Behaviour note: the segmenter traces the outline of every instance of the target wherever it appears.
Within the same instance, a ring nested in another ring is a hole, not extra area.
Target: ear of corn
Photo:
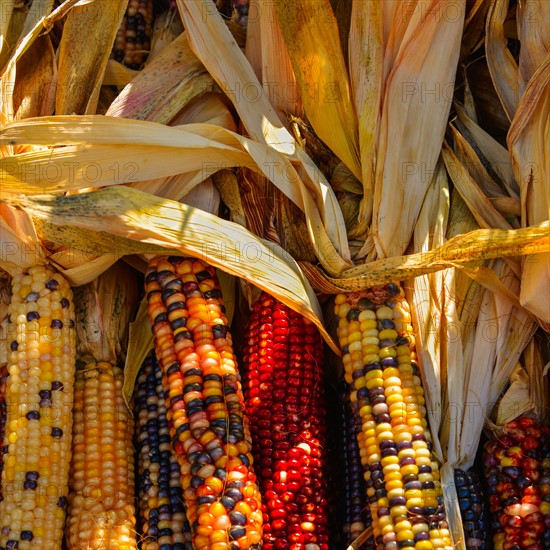
[[[243,363],[245,381],[246,408],[254,443],[253,454],[259,469],[260,486],[262,491],[264,520],[263,550],[289,548],[328,549],[325,447],[326,449],[322,358],[323,348],[321,337],[313,324],[266,293],[262,294],[255,304],[246,329]]]
[[[147,58],[150,49],[152,30],[153,6],[153,0],[130,0],[127,9],[117,33],[111,57],[130,68],[135,70],[139,70]]]
[[[472,471],[466,472],[456,468],[454,475],[456,488],[463,525],[464,532],[466,537],[465,543],[467,550],[482,550],[490,548],[490,526],[485,503],[486,501],[480,479],[476,472]]]
[[[73,458],[71,467],[69,503],[66,532],[68,550],[131,550],[137,548],[135,533],[134,487],[133,422],[122,397],[123,374],[121,369],[106,362],[89,363],[76,372],[73,435]]]
[[[71,443],[73,391],[76,345],[76,339],[72,292],[66,280],[45,266],[34,266],[14,277],[12,283],[13,294],[9,309],[7,402],[7,421],[5,442],[8,446],[2,474],[3,500],[0,504],[0,548],[17,548],[21,550],[61,550],[67,496]]]
[[[357,405],[344,397],[342,405],[342,420],[341,420],[343,444],[345,485],[344,494],[345,518],[344,529],[345,541],[348,545],[358,538],[364,530],[372,524],[366,496],[366,489],[357,436],[361,431],[361,426],[357,412],[352,410]],[[368,545],[369,549],[375,547],[372,538]]]
[[[141,530],[141,550],[156,550],[160,548],[168,550],[193,550],[191,532],[185,511],[178,463],[172,448],[165,401],[165,394],[162,382],[162,374],[155,357],[152,353],[144,362],[137,380],[136,391],[136,438],[138,446],[138,483],[139,511]]]
[[[149,315],[153,330],[156,355],[163,373],[163,382],[169,405],[168,416],[173,447],[179,462],[187,514],[193,533],[193,544],[197,550],[233,550],[253,547],[261,541],[262,514],[260,508],[260,496],[252,466],[251,443],[244,412],[241,384],[220,289],[214,269],[197,260],[178,257],[159,257],[152,260],[146,275],[146,289],[149,307]]]
[[[523,417],[506,424],[503,434],[490,440],[485,446],[484,459],[485,474],[489,488],[490,510],[492,515],[493,543],[495,550],[523,549],[540,550],[548,548],[550,521],[550,477],[544,475],[544,465],[548,466],[548,459],[542,453],[548,454],[549,429],[542,427],[532,418]]]
[[[367,486],[367,492],[377,547],[388,549],[427,550],[452,547],[442,500],[438,466],[431,452],[431,440],[427,426],[424,396],[415,359],[410,310],[399,285],[391,283],[381,287],[374,287],[363,292],[336,295],[335,312],[339,319],[338,336],[343,356],[346,380],[350,387],[350,399],[356,405],[361,421],[362,435],[358,437]]]
[[[3,459],[4,455],[7,451],[7,446],[4,442],[7,410],[6,403],[7,370],[6,365],[0,365],[0,502],[3,498],[2,493],[2,481],[1,476],[3,468]]]

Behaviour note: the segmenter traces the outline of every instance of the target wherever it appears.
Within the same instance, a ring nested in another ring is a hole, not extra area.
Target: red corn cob
[[[255,304],[247,326],[243,361],[246,407],[253,439],[253,454],[257,467],[262,495],[264,522],[263,550],[285,549],[292,550],[328,550],[326,482],[324,475],[325,427],[322,376],[322,341],[318,331],[313,324],[264,292]]]

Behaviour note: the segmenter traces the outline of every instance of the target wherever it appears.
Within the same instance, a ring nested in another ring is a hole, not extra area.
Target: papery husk
[[[77,353],[79,358],[87,363],[92,362],[108,362],[115,365],[124,360],[128,343],[129,325],[135,314],[139,290],[136,274],[127,264],[120,262],[103,273],[91,283],[74,288],[74,295],[77,338]]]
[[[548,122],[550,118],[550,53],[528,83],[512,123],[507,142],[511,154],[514,173],[520,187],[520,195],[522,211],[522,225],[527,226],[550,218],[550,160],[547,152],[550,145]],[[550,254],[535,254],[524,260],[520,299],[522,304],[537,315],[542,325],[548,330],[550,326]]]
[[[259,78],[270,102],[283,122],[288,121],[289,115],[296,116],[302,116],[303,112],[301,97],[285,42],[276,16],[275,3],[265,0],[259,0],[254,4],[255,15],[259,20],[260,61],[261,65]]]
[[[150,50],[146,61],[146,65],[150,63],[177,37],[183,32],[183,25],[177,10],[168,10],[158,15],[155,19],[153,25]]]
[[[124,375],[123,393],[126,403],[129,404],[132,399],[136,380],[144,360],[154,348],[153,335],[148,315],[148,303],[146,295],[140,303],[134,320],[129,323],[129,331],[127,351],[124,369]]]
[[[28,11],[28,8],[24,6],[17,8],[13,1],[8,1],[6,4],[2,3],[2,10],[0,16],[4,27],[0,33],[0,74],[2,73],[2,69],[6,67],[9,59],[12,55],[24,27]]]
[[[495,89],[508,118],[512,120],[518,104],[520,93],[518,86],[518,67],[511,53],[507,47],[507,39],[504,32],[504,22],[508,12],[509,0],[493,0],[489,9],[486,22],[486,55],[487,63]]]
[[[131,82],[139,73],[139,71],[131,69],[123,64],[113,59],[109,59],[106,66],[102,82],[102,86],[115,86],[122,88]],[[99,105],[101,102],[101,96],[98,105],[98,114],[99,112]],[[104,112],[108,110],[106,108]]]
[[[329,194],[329,186],[317,178],[318,186],[313,189],[302,164],[291,163],[289,157],[280,154],[272,147],[261,144],[221,128],[205,124],[195,124],[172,128],[150,122],[98,116],[84,117],[67,117],[58,116],[14,123],[0,131],[0,142],[57,145],[72,143],[85,143],[87,147],[71,146],[0,159],[0,169],[7,171],[0,194],[4,196],[21,193],[57,192],[87,188],[86,182],[91,180],[86,170],[93,166],[94,186],[114,185],[202,170],[202,177],[195,179],[195,185],[217,171],[233,166],[245,166],[263,173],[304,212],[308,221],[308,232],[319,260],[327,272],[335,274],[349,266],[349,262],[338,254],[330,234],[340,240],[340,230],[329,224],[331,208],[325,208],[335,197]],[[45,170],[50,168],[56,171],[55,184]],[[343,223],[341,211],[338,207],[338,218]],[[346,237],[344,246],[349,252]]]
[[[386,58],[389,72],[383,76],[385,84],[376,159],[374,207],[372,231],[376,248],[376,258],[387,258],[403,254],[408,247],[414,226],[437,162],[451,104],[448,90],[454,85],[465,7],[465,2],[454,3],[458,14],[456,19],[439,16],[445,8],[446,1],[433,0],[423,4],[422,9],[412,9],[404,3],[386,3],[384,8],[392,11],[384,17],[384,22],[394,21],[386,47]]]
[[[357,178],[361,178],[361,169],[359,157],[358,124],[351,98],[351,92],[345,63],[340,44],[337,21],[333,13],[329,0],[291,0],[283,3],[277,1],[273,4],[288,51],[306,114],[317,135],[346,165]]]
[[[338,353],[338,347],[324,329],[321,309],[314,293],[295,261],[278,246],[259,238],[240,226],[189,206],[157,197],[123,186],[118,186],[91,192],[67,196],[46,195],[13,199],[32,216],[47,240],[67,245],[98,255],[113,253],[126,255],[140,253],[174,254],[178,253],[200,258],[214,266],[235,276],[244,278],[272,295],[316,324],[326,341]]]
[[[253,140],[289,157],[308,191],[308,196],[312,194],[320,199],[317,206],[320,210],[320,219],[314,211],[305,210],[306,217],[310,222],[310,234],[314,227],[326,234],[316,251],[323,266],[330,271],[341,271],[351,264],[344,222],[335,197],[328,183],[312,161],[297,144],[281,122],[251,67],[226,28],[217,10],[213,10],[210,0],[176,0],[181,15],[193,49],[221,88],[228,96],[234,105],[247,132]],[[254,92],[254,101],[247,95],[250,91]]]
[[[111,0],[107,3],[91,2],[76,6],[70,11],[65,22],[59,50],[59,68],[55,110],[57,115],[88,114],[95,114],[104,73],[117,32],[128,4],[128,0]],[[94,40],[82,40],[83,28]]]
[[[57,64],[55,58],[55,54],[48,34],[37,38],[17,64],[17,76],[14,88],[14,119],[21,119],[40,116],[50,116],[54,113],[57,79]]]
[[[218,189],[223,203],[230,209],[230,220],[247,228],[247,223],[237,178],[234,172],[230,170],[221,170],[212,176],[212,180]]]
[[[535,403],[530,398],[530,385],[529,376],[519,362],[514,368],[510,376],[510,385],[500,400],[497,410],[496,419],[496,425],[503,426],[522,415],[533,413],[535,408]]]
[[[542,424],[547,424],[550,417],[550,381],[548,375],[548,370],[550,367],[550,362],[545,365],[541,348],[542,340],[545,336],[540,336],[536,335],[529,343],[524,352],[523,360],[529,383],[529,401],[534,404],[537,420]]]
[[[195,98],[214,88],[214,81],[191,49],[186,34],[182,33],[165,48],[153,60],[149,62],[125,88],[111,105],[105,115],[144,120],[167,124],[187,105]]]
[[[434,250],[379,260],[358,265],[341,273],[338,278],[328,276],[315,266],[302,262],[301,266],[310,281],[320,292],[329,293],[352,292],[387,282],[407,279],[434,272],[451,267],[459,267],[476,261],[503,257],[529,255],[535,250],[546,252],[550,250],[550,238],[548,240],[549,222],[544,222],[538,226],[515,230],[482,229],[459,235]]]

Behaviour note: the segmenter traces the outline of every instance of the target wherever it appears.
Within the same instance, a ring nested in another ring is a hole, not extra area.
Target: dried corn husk
[[[50,196],[21,197],[13,200],[31,213],[40,230],[46,239],[99,255],[115,252],[119,254],[152,253],[180,253],[202,258],[214,266],[235,276],[244,278],[277,298],[314,322],[333,349],[339,350],[323,327],[321,310],[316,297],[295,261],[279,247],[255,236],[240,226],[186,205],[163,199],[123,186],[118,186],[87,193],[65,196]]]
[[[196,97],[213,89],[214,83],[212,78],[190,48],[187,36],[184,32],[174,40],[153,60],[149,62],[125,88],[111,105],[106,114],[112,116],[145,120],[167,124],[176,117],[179,112]]]
[[[134,272],[127,264],[120,262],[103,273],[91,283],[75,288],[75,307],[77,338],[77,352],[81,360],[88,362],[108,362],[114,365],[125,358],[129,332],[129,323],[133,319],[137,305],[138,293],[138,283]]]
[[[113,43],[127,6],[127,0],[111,0],[107,3],[91,2],[76,6],[70,11],[65,22],[59,50],[59,62],[58,85],[56,99],[56,114],[95,114],[98,102],[100,89]],[[93,37],[92,41],[82,39],[82,28]]]

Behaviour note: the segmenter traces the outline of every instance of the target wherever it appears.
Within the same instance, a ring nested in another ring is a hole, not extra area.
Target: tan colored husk
[[[541,347],[541,339],[547,336],[538,337],[535,335],[526,348],[523,356],[525,368],[529,382],[529,401],[535,404],[535,410],[538,421],[542,424],[548,425],[548,420],[550,417],[550,381],[548,375],[548,370],[550,367],[550,362],[545,365],[544,362]]]
[[[219,191],[222,200],[229,209],[231,214],[230,220],[247,228],[246,214],[245,214],[239,189],[238,179],[232,170],[221,170],[213,175],[212,179]]]
[[[358,124],[351,98],[351,92],[345,63],[340,44],[337,22],[332,10],[329,0],[291,0],[284,2],[273,3],[281,31],[284,37],[306,114],[316,133],[345,164],[357,178],[361,178],[361,168],[359,158]]]
[[[191,50],[186,34],[182,33],[165,48],[155,59],[148,63],[124,89],[110,106],[106,114],[108,116],[138,119],[167,124],[188,104],[196,97],[214,88],[214,81],[202,64]]]
[[[39,116],[49,116],[53,114],[55,106],[55,99],[57,80],[57,65],[53,48],[49,36],[45,35],[38,38],[21,58],[17,65],[17,76],[14,88],[14,119],[20,119]]]
[[[65,196],[48,196],[22,197],[13,200],[30,212],[46,239],[99,255],[113,253],[121,254],[150,253],[179,253],[203,259],[212,265],[235,276],[244,278],[277,298],[315,323],[326,340],[337,353],[338,348],[323,327],[321,309],[314,293],[295,261],[277,245],[264,241],[240,226],[186,205],[163,199],[123,186],[118,186],[87,193]]]
[[[550,251],[550,240],[548,236],[550,222],[545,222],[536,226],[515,230],[482,229],[458,235],[438,248],[430,251],[389,258],[355,266],[344,272],[337,278],[329,277],[315,266],[302,262],[301,265],[313,285],[321,291],[330,293],[351,292],[386,282],[408,279],[450,267],[457,267],[480,260],[531,254],[534,250],[545,252]]]
[[[129,333],[129,323],[133,319],[137,305],[138,293],[138,285],[135,272],[124,262],[120,262],[107,270],[92,282],[74,289],[77,338],[77,352],[80,359],[88,363],[106,362],[116,365],[125,359]]]
[[[305,214],[310,223],[309,232],[314,228],[326,234],[317,249],[321,262],[327,271],[338,272],[350,266],[350,256],[345,227],[336,199],[328,183],[312,161],[296,143],[279,119],[268,99],[252,68],[236,44],[216,10],[212,10],[212,5],[209,0],[196,1],[177,0],[177,4],[190,40],[192,48],[222,89],[233,103],[248,134],[260,144],[268,144],[273,151],[288,156],[308,191],[308,196],[315,195],[321,217],[307,206],[309,201],[305,198]],[[252,89],[255,101],[251,101],[247,95]]]
[[[95,114],[104,73],[117,32],[127,6],[127,0],[111,0],[105,3],[95,1],[76,6],[70,11],[65,22],[58,57],[59,68],[55,110],[57,115],[70,114]],[[82,40],[83,28],[94,40]]]
[[[530,385],[529,376],[519,362],[514,368],[510,376],[510,385],[500,400],[497,410],[496,417],[496,425],[503,426],[522,415],[527,415],[534,412],[536,404],[530,397]]]
[[[162,13],[154,19],[152,34],[150,50],[146,61],[146,65],[150,63],[177,37],[183,32],[183,26],[180,17],[176,10],[169,10]]]
[[[465,1],[455,2],[457,16],[453,18],[440,16],[445,10],[446,0],[432,0],[421,4],[421,9],[411,9],[411,5],[401,2],[384,2],[384,29],[385,55],[384,90],[380,112],[381,118],[376,157],[374,206],[372,230],[377,253],[368,259],[398,256],[407,249],[415,223],[437,162],[451,104],[449,90],[453,87],[460,46],[460,40],[465,12]]]
[[[547,153],[550,146],[550,138],[548,130],[548,121],[550,117],[550,53],[530,80],[521,99],[507,138],[507,144],[512,156],[512,163],[515,176],[520,186],[520,191],[522,214],[522,226],[531,225],[549,218],[550,208],[550,160]],[[550,310],[547,306],[550,302],[550,254],[536,254],[525,259],[520,296],[521,303],[535,313],[546,330],[550,330]]]
[[[338,210],[338,221],[345,227],[337,201],[328,184],[316,179],[317,185],[312,188],[301,163],[297,166],[286,156],[269,147],[218,127],[202,124],[194,124],[172,128],[150,122],[99,116],[77,117],[56,116],[13,123],[0,131],[0,142],[57,145],[75,143],[88,144],[84,147],[70,146],[0,159],[0,169],[7,171],[0,194],[4,196],[21,193],[59,192],[90,187],[82,183],[91,179],[86,171],[93,165],[95,186],[113,185],[202,170],[202,176],[195,185],[219,169],[234,166],[246,166],[265,175],[305,213],[308,221],[308,230],[319,260],[329,273],[338,273],[349,266],[349,262],[339,255],[330,234],[340,240],[341,231],[331,224],[332,200]],[[54,185],[44,170],[52,166],[57,172]],[[349,253],[346,237],[344,246]]]
[[[103,86],[112,86],[123,87],[130,83],[139,73],[139,71],[131,69],[113,59],[109,59],[106,66],[102,83]]]
[[[275,3],[268,0],[258,0],[251,9],[249,17],[257,17],[259,21],[259,44],[261,64],[260,71],[258,78],[262,83],[270,101],[282,121],[288,126],[288,115],[301,116],[303,109],[300,94],[286,45],[276,16]],[[250,54],[250,48],[247,42],[247,50]]]

